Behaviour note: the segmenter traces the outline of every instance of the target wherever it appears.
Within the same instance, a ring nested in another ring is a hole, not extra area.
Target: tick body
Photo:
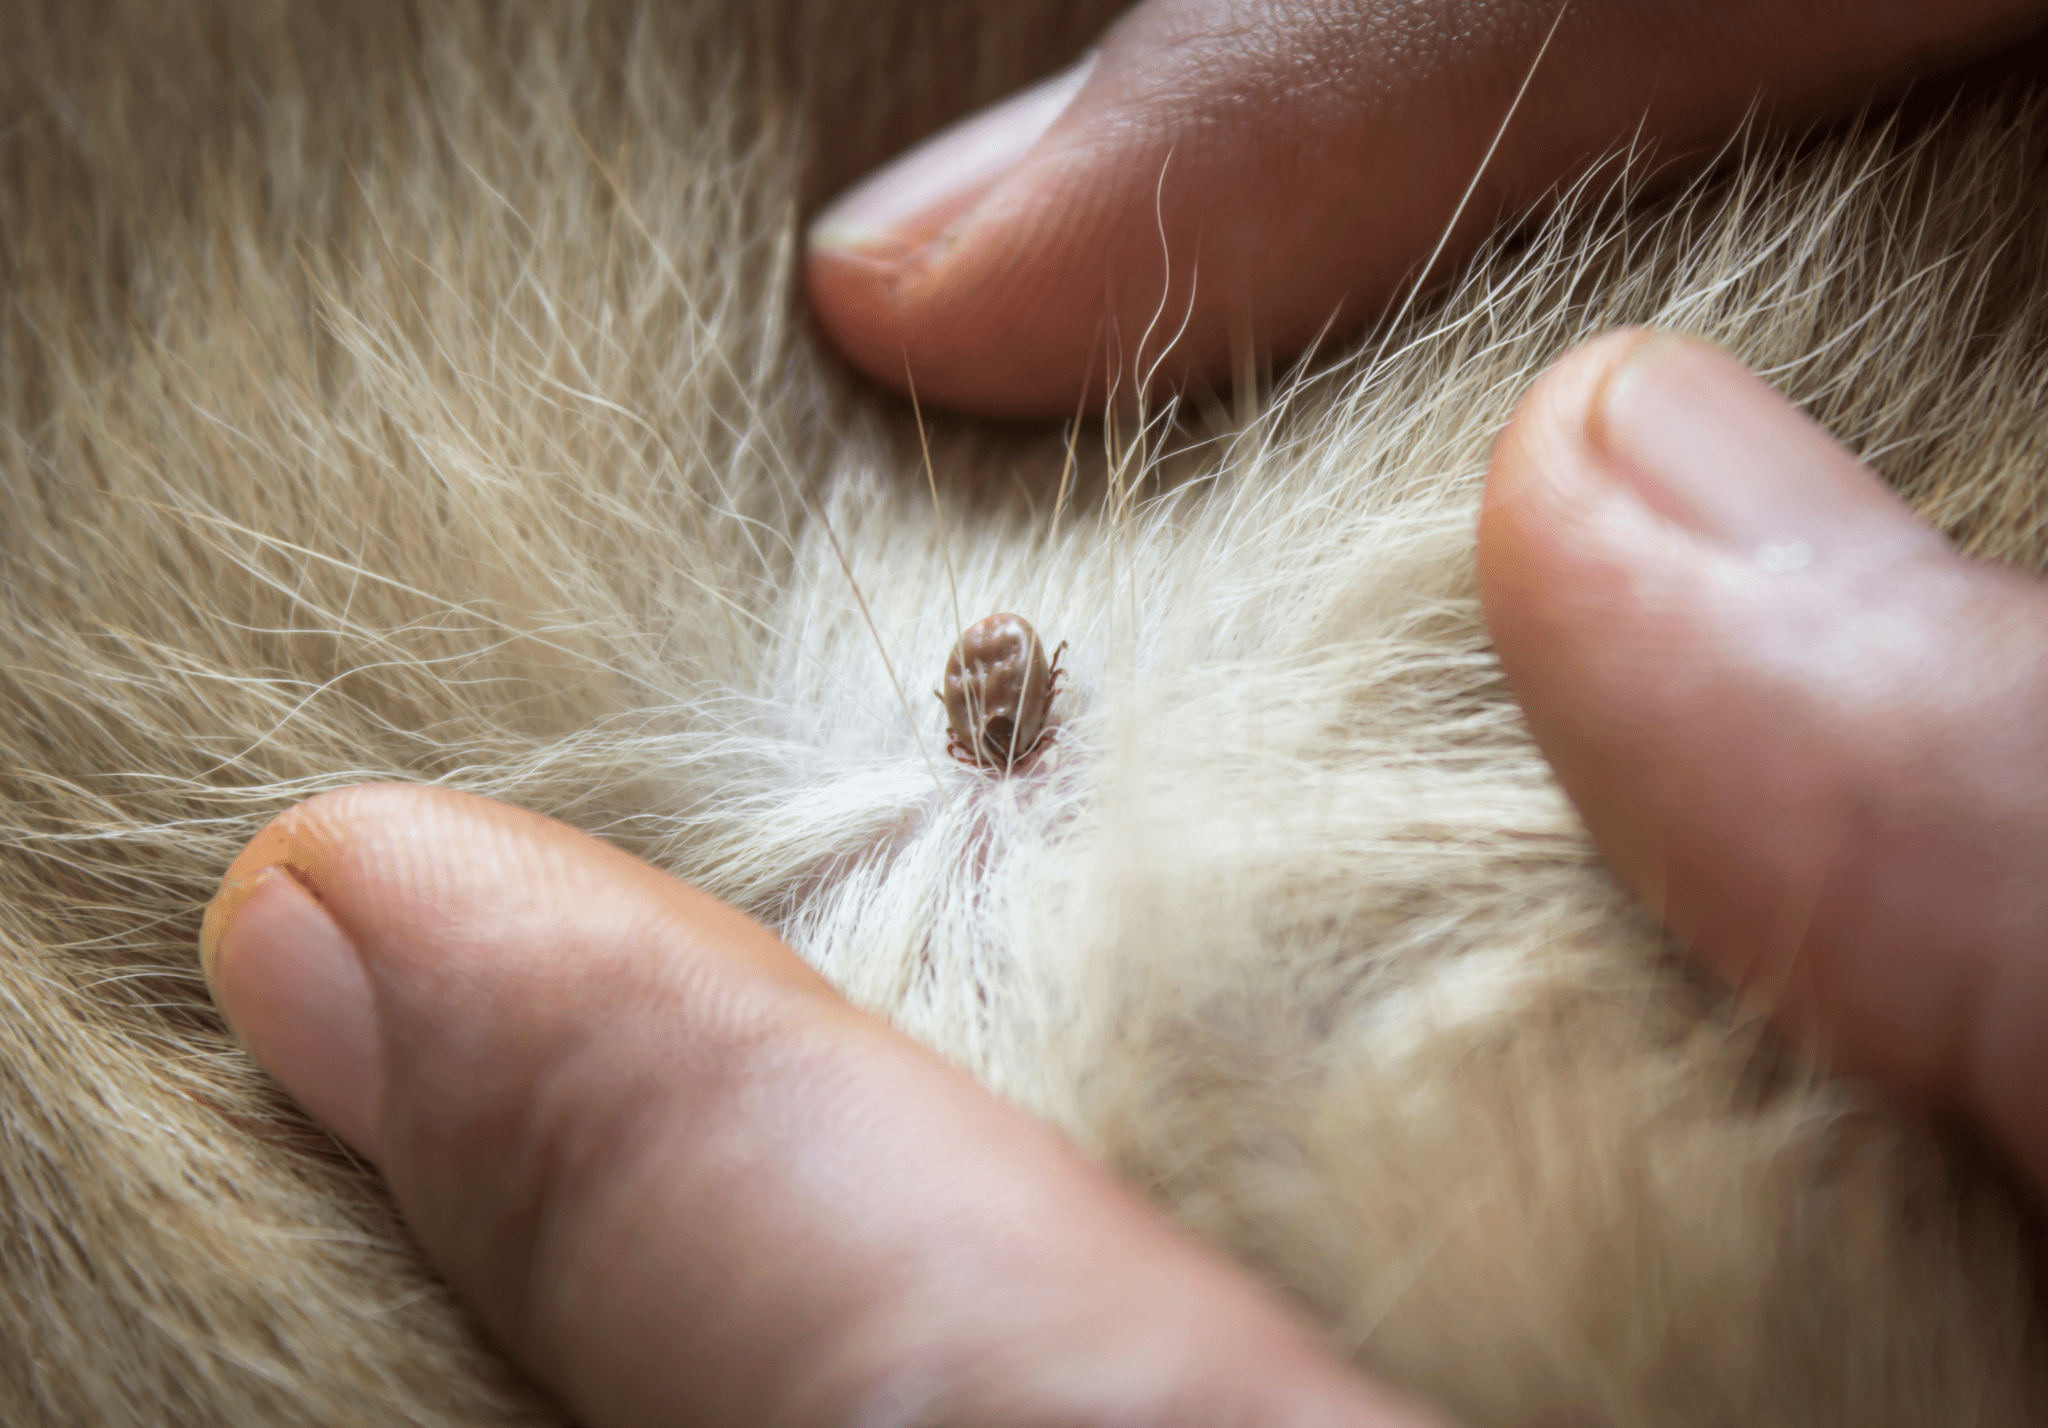
[[[939,697],[946,711],[950,733],[948,752],[962,762],[1006,771],[1045,738],[1050,706],[1060,677],[1059,658],[1064,642],[1049,660],[1034,628],[1019,615],[1000,612],[978,621],[963,631],[948,660]]]

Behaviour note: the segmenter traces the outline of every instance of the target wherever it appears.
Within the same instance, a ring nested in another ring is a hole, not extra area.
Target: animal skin
[[[1055,431],[929,417],[930,475],[911,413],[841,370],[808,329],[794,282],[803,215],[904,141],[1073,57],[1109,5],[730,3],[22,0],[0,22],[0,1309],[0,1421],[10,1425],[560,1425],[562,1412],[506,1368],[415,1249],[373,1175],[289,1104],[240,1051],[204,993],[193,947],[200,912],[233,852],[275,812],[317,791],[373,778],[432,782],[501,798],[591,829],[765,919],[839,987],[1032,1111],[1300,1305],[1339,1350],[1472,1425],[2022,1424],[2048,1406],[2024,1200],[1980,1154],[1787,1052],[1622,895],[1532,745],[1487,644],[1472,568],[1476,499],[1492,438],[1534,376],[1575,341],[1622,321],[1724,342],[1848,442],[1971,551],[2038,571],[2048,557],[2048,138],[2037,103],[2013,90],[1908,132],[1879,118],[1795,143],[1754,138],[1691,187],[1638,197],[1626,154],[1362,339],[1264,387]],[[951,760],[935,688],[961,629],[1005,609],[1067,648],[1048,746],[1009,770]]]

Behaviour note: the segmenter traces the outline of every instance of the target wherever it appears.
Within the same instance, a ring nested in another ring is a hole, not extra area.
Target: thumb
[[[1046,1131],[842,1000],[767,931],[734,910],[570,828],[504,806],[440,790],[369,786],[323,796],[280,816],[237,858],[205,920],[201,954],[217,999],[257,1059],[338,1135],[379,1164],[422,1246],[510,1350],[593,1428],[662,1423],[1392,1423],[1388,1411],[1256,1290],[1122,1193]]]
[[[1292,357],[1327,327],[1366,320],[1417,276],[1442,276],[1479,236],[1621,143],[1655,144],[1665,165],[1708,159],[1761,97],[1773,119],[1795,123],[1969,56],[2040,24],[2039,0],[1815,0],[1792,6],[1773,0],[1468,0],[1151,0],[1134,8],[1082,65],[976,115],[897,161],[837,201],[814,225],[806,267],[811,300],[822,325],[855,364],[882,382],[938,403],[1000,416],[1064,417],[1139,373],[1227,380],[1258,352]],[[1432,275],[1420,273],[1441,238],[1447,244]]]
[[[1967,560],[1811,421],[1718,349],[1661,336],[1621,332],[1562,361],[1529,395],[1496,450],[1481,521],[1481,587],[1498,652],[1537,739],[1610,862],[1691,949],[1843,1069],[1874,1074],[1905,1097],[1970,1113],[2046,1188],[2048,1176],[2048,877],[2048,592],[2012,571]]]

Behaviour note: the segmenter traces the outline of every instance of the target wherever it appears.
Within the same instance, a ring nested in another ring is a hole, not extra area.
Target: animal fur
[[[357,3],[13,4],[0,43],[0,1335],[0,1420],[11,1425],[560,1424],[562,1414],[505,1368],[416,1252],[374,1178],[279,1097],[225,1033],[195,969],[197,916],[233,851],[273,813],[318,790],[367,779],[435,780],[587,826],[769,920],[840,987],[1026,1106],[1307,1308],[1343,1353],[1440,1401],[1465,1425],[2023,1424],[2048,1405],[2023,1208],[1995,1174],[1855,1086],[1819,1078],[1684,963],[1610,881],[1526,735],[1489,650],[1474,590],[1471,528],[1490,439],[1534,374],[1575,340],[1624,320],[1707,335],[1761,368],[1975,551],[2039,570],[2048,558],[2048,204],[2041,109],[2013,95],[1905,138],[1878,123],[1794,148],[1760,142],[1684,193],[1635,202],[1607,168],[1535,231],[1503,237],[1446,293],[1269,396],[1054,434],[936,425],[928,480],[908,414],[841,373],[806,331],[791,276],[807,206],[914,134],[1065,60],[1105,18],[1105,5]],[[1006,607],[1069,647],[1051,754],[1007,778],[949,761],[932,689],[961,626]]]

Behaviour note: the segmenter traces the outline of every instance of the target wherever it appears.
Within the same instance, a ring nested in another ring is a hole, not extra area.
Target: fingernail
[[[1029,151],[1064,110],[1094,68],[1093,51],[1073,67],[970,116],[913,149],[841,196],[814,221],[808,240],[813,247],[857,250],[879,256],[906,255],[931,241],[967,211]]]
[[[1766,571],[1787,572],[1824,563],[1883,561],[1945,543],[1889,487],[1836,443],[1823,428],[1718,347],[1655,333],[1642,340],[1596,399],[1592,438],[1614,472],[1630,483],[1645,502],[1671,520],[1749,558]]]
[[[216,1001],[251,1054],[302,1106],[348,1144],[374,1159],[379,1070],[379,1046],[373,997],[358,952],[313,894],[286,868],[274,866],[224,887],[207,910],[200,941],[202,969]]]

